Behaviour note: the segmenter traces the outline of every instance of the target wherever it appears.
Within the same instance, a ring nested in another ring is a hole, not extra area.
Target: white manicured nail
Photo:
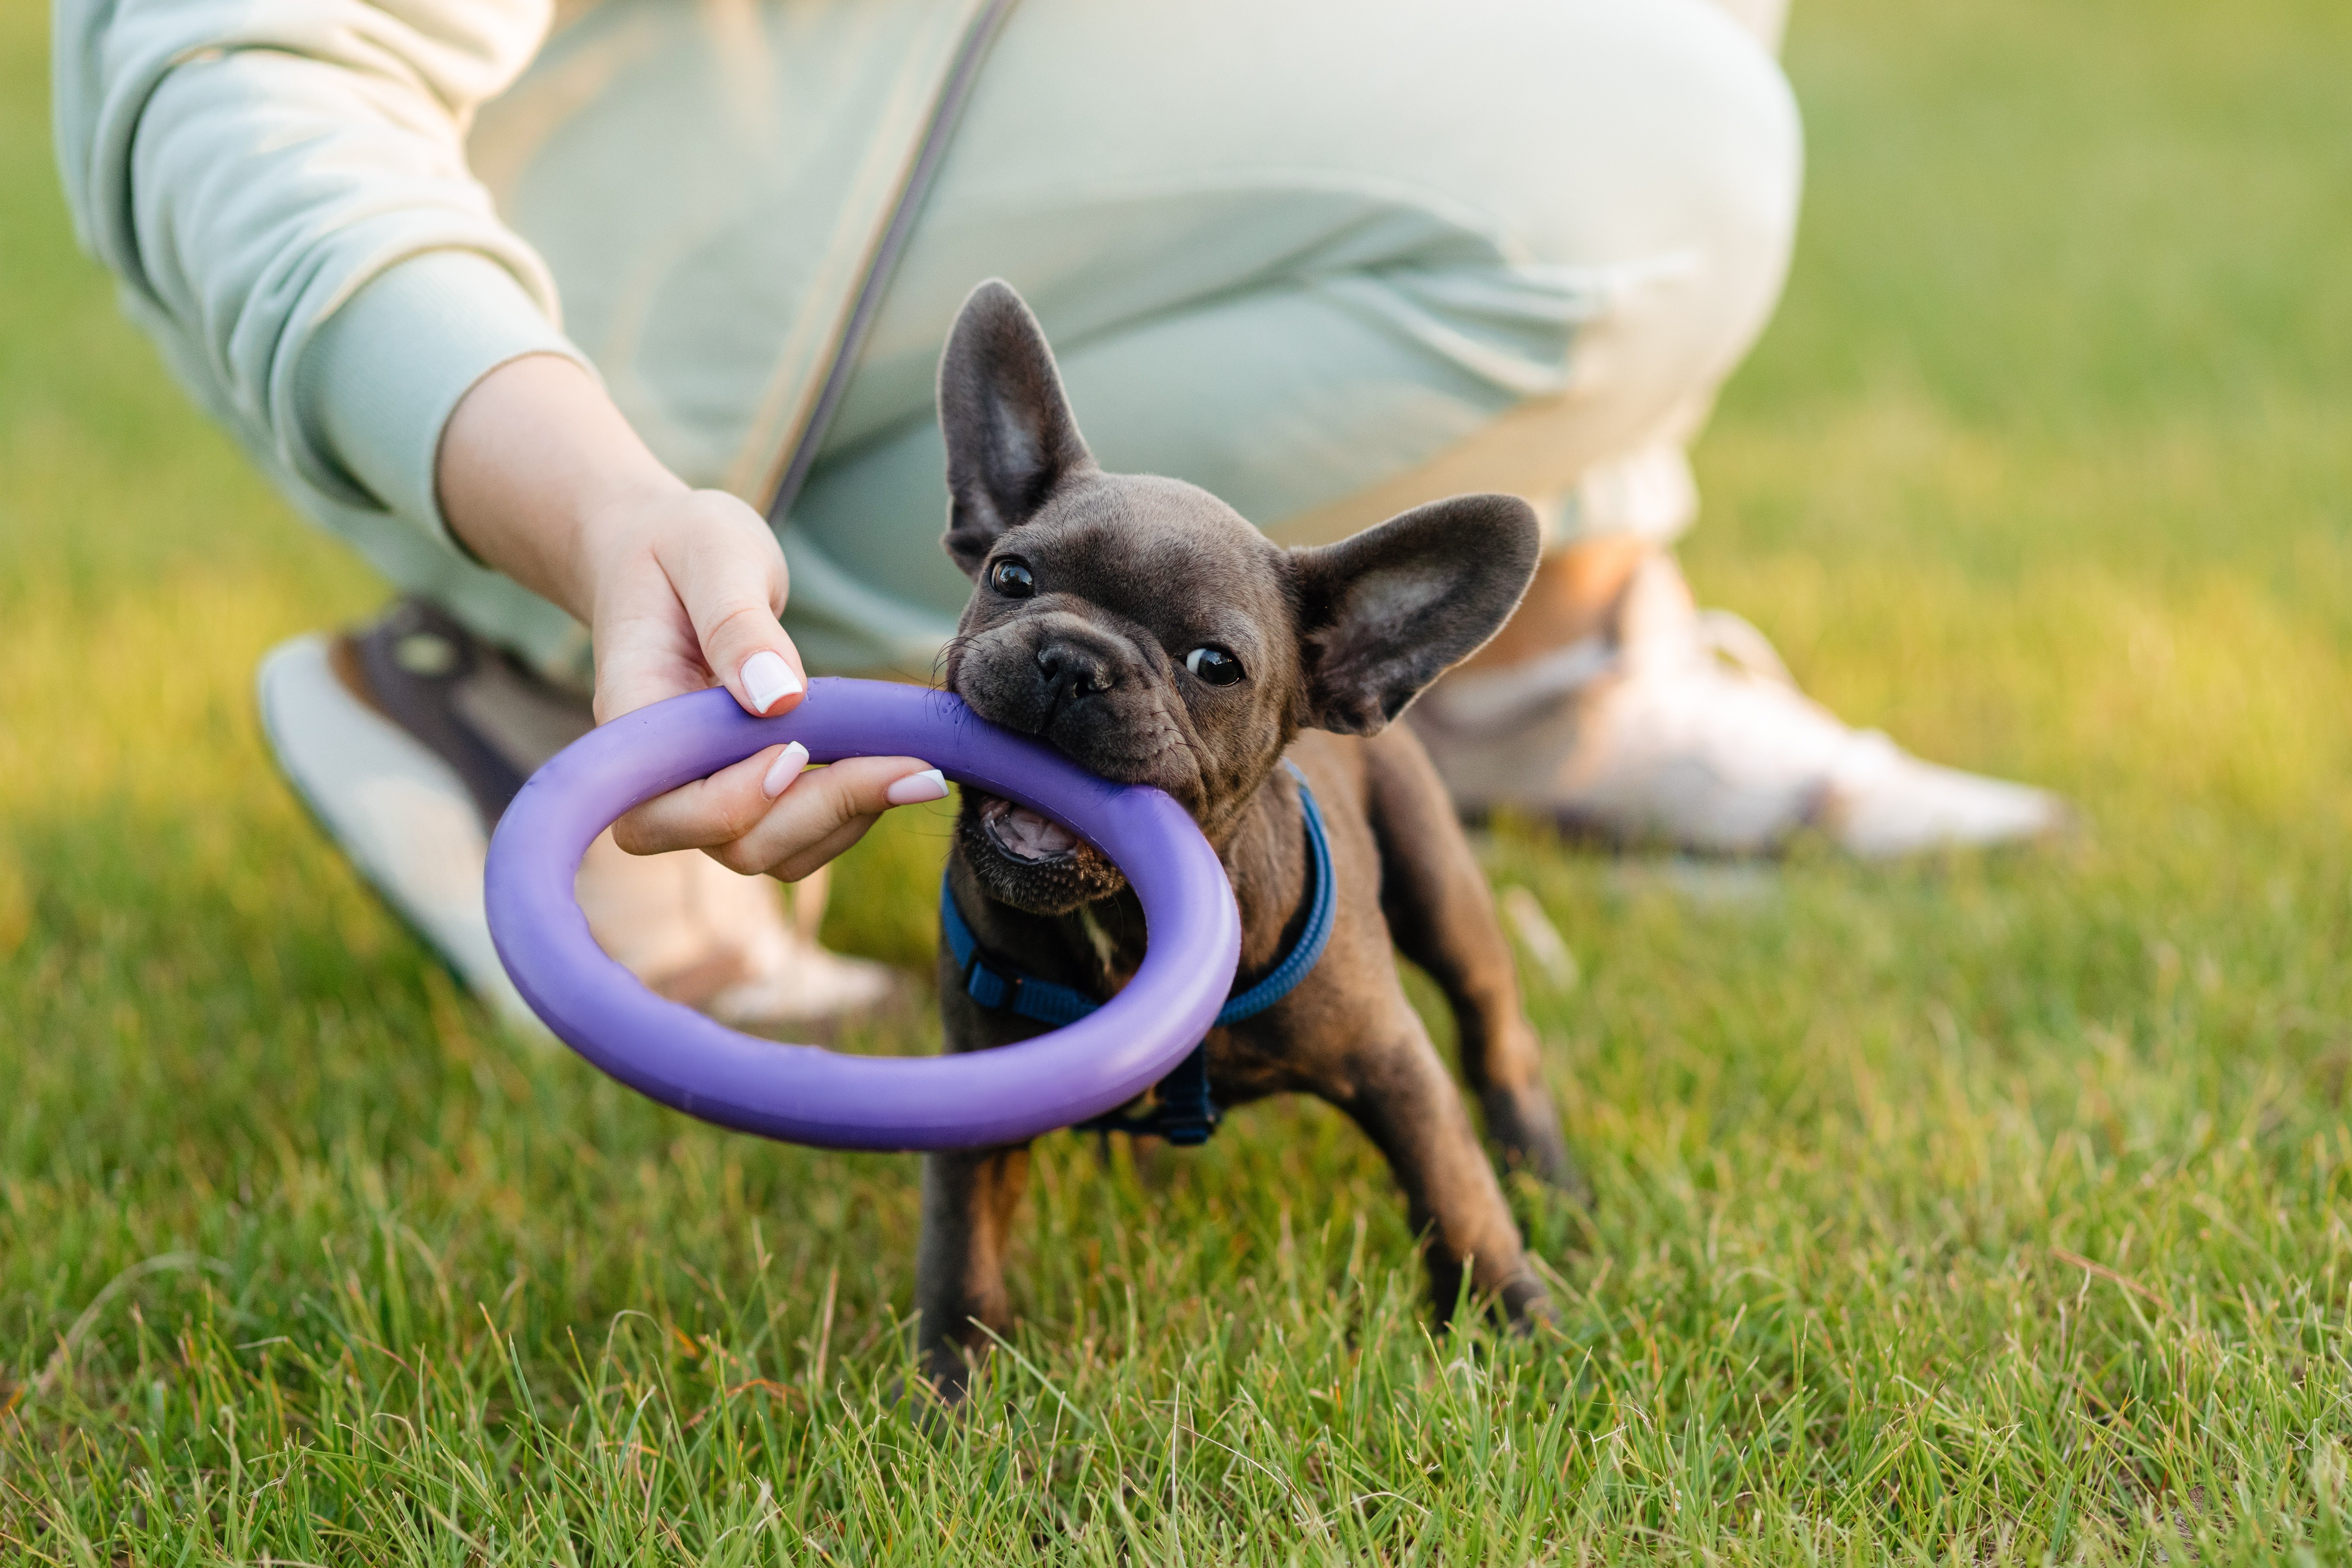
[[[809,753],[802,742],[788,742],[764,775],[761,787],[766,797],[772,800],[780,795],[797,777],[809,763]]]
[[[773,650],[761,650],[747,659],[741,668],[740,679],[756,712],[764,714],[779,701],[803,689],[803,684],[787,662]]]
[[[898,779],[886,789],[886,800],[892,805],[904,805],[944,799],[950,791],[940,769],[931,769]]]

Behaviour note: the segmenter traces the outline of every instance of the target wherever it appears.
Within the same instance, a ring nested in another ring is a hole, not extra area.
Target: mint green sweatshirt
[[[569,616],[468,558],[450,538],[433,488],[439,433],[465,391],[495,366],[529,353],[563,353],[593,367],[656,454],[688,479],[761,500],[796,436],[977,0],[802,0],[791,5],[630,0],[554,7],[539,0],[58,0],[54,26],[57,153],[81,242],[119,277],[125,310],[156,339],[174,374],[304,510],[349,541],[391,579],[504,635],[550,670],[580,670],[585,637]],[[831,136],[840,157],[787,156]]]

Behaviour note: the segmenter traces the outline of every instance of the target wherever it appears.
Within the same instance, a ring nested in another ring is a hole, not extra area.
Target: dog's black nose
[[[1109,661],[1100,653],[1072,643],[1056,640],[1044,645],[1035,654],[1036,664],[1047,689],[1049,710],[1057,711],[1070,701],[1095,693],[1108,690],[1115,682]]]

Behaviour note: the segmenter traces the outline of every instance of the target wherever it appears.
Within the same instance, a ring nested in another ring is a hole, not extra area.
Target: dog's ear
[[[1539,528],[1531,506],[1514,495],[1464,495],[1422,506],[1333,545],[1291,552],[1300,604],[1304,723],[1316,728],[1361,736],[1379,732],[1441,673],[1486,643],[1509,616],[1528,587],[1539,553]]]
[[[1065,478],[1094,468],[1093,458],[1076,427],[1044,333],[1021,297],[1002,279],[991,279],[977,286],[961,307],[942,355],[937,401],[945,441],[951,510],[943,546],[967,575],[976,575],[996,537],[1034,515]]]

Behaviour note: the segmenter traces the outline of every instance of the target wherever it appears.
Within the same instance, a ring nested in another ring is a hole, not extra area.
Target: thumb
[[[693,498],[709,521],[700,526],[673,532],[656,552],[691,626],[705,665],[749,713],[770,717],[790,710],[805,692],[806,676],[800,656],[777,619],[788,597],[788,576],[782,552],[764,521],[745,503],[722,492],[704,491]]]

